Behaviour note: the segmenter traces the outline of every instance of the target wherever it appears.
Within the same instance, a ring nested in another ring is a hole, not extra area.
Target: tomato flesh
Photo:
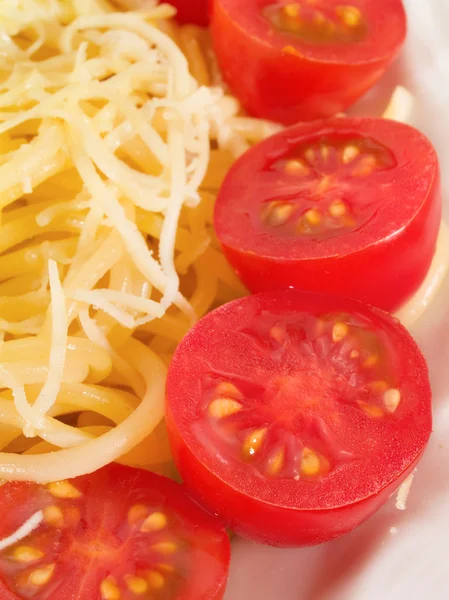
[[[438,161],[431,143],[420,133],[407,125],[382,119],[345,119],[341,118],[299,125],[288,129],[257,145],[235,163],[221,187],[215,209],[214,225],[227,257],[249,289],[254,292],[291,287],[334,293],[356,298],[389,311],[395,310],[415,292],[424,280],[434,255],[441,218],[441,197]]]
[[[140,470],[114,464],[93,474],[44,486],[22,483],[7,483],[0,487],[0,538],[7,537],[38,511],[43,511],[43,521],[30,535],[0,552],[0,597],[4,600],[11,600],[32,598],[36,600],[132,600],[136,598],[169,600],[218,600],[222,597],[226,583],[230,552],[228,536],[221,524],[205,513],[188,498],[181,486],[165,478]]]
[[[211,25],[214,47],[225,78],[233,91],[252,115],[290,124],[300,121],[331,116],[344,110],[370,88],[382,75],[403,44],[406,32],[406,18],[401,0],[355,0],[345,3],[340,0],[300,0],[293,2],[286,0],[254,0],[243,2],[239,0],[215,0],[212,6]]]
[[[179,23],[185,24],[189,23],[201,26],[207,26],[209,21],[209,0],[168,0],[169,4],[173,5],[177,10],[176,18]]]
[[[356,301],[317,294],[284,291],[259,294],[229,303],[204,317],[185,338],[176,351],[169,372],[167,387],[167,424],[176,462],[184,480],[200,501],[215,511],[238,533],[258,541],[281,546],[304,545],[324,542],[346,533],[365,520],[383,504],[415,466],[423,451],[431,433],[431,395],[425,361],[410,335],[396,320],[376,309],[369,308]]]

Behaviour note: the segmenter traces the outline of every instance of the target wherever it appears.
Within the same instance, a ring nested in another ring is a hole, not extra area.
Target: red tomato
[[[227,257],[249,289],[254,292],[290,287],[329,292],[353,297],[392,312],[414,293],[423,281],[433,259],[441,217],[440,175],[436,153],[428,140],[412,127],[397,122],[372,118],[336,119],[293,126],[261,143],[244,155],[231,169],[220,190],[215,209],[215,228]]]
[[[173,5],[177,10],[177,20],[181,23],[191,23],[202,26],[207,26],[209,21],[209,16],[208,12],[209,0],[167,0],[169,4]]]
[[[187,335],[178,347],[169,370],[167,386],[167,421],[176,463],[186,483],[201,503],[211,508],[238,533],[258,541],[281,546],[305,545],[325,542],[349,532],[379,509],[414,468],[426,445],[431,432],[431,394],[425,360],[408,332],[391,316],[353,300],[288,290],[251,296],[227,304],[206,315]]]
[[[9,536],[39,511],[43,511],[43,521],[30,535],[0,552],[0,600],[32,599],[37,600],[132,600],[138,598],[168,600],[217,600],[222,598],[226,583],[230,553],[229,540],[223,527],[188,498],[182,487],[172,481],[145,471],[117,465],[111,465],[93,474],[54,484],[42,485],[19,483],[7,483],[0,487],[0,539]]]
[[[330,116],[345,109],[370,88],[382,75],[403,44],[406,33],[406,18],[401,0],[353,0],[346,2],[338,0],[214,0],[211,15],[211,27],[214,45],[223,73],[232,90],[251,114],[289,124],[302,120],[307,120]]]

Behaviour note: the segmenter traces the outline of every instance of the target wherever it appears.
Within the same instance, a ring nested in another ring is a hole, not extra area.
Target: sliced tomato
[[[229,540],[223,527],[216,519],[203,512],[186,494],[183,487],[167,479],[145,471],[117,465],[111,465],[95,473],[72,480],[44,485],[20,483],[7,483],[0,487],[0,538],[7,538],[34,515],[41,515],[42,521],[30,535],[0,551],[0,599],[5,600],[29,599],[38,600],[164,600],[221,600],[226,583],[230,553]]]
[[[210,0],[167,0],[169,4],[173,5],[177,10],[177,14],[176,19],[181,23],[190,23],[202,26],[207,26],[209,19],[209,4]]]
[[[215,228],[227,257],[252,292],[291,287],[336,293],[356,298],[389,311],[396,309],[418,289],[429,269],[435,250],[441,218],[440,178],[437,156],[430,142],[412,127],[389,120],[370,118],[335,119],[294,126],[259,144],[244,155],[231,169],[220,190],[215,209]]]
[[[334,115],[349,106],[371,87],[382,75],[403,44],[406,33],[406,18],[401,0],[304,0],[214,0],[212,7],[211,26],[215,50],[225,78],[234,92],[249,112],[256,116],[276,120],[287,124]]]
[[[290,290],[251,296],[224,305],[202,318],[179,345],[170,366],[167,385],[169,433],[177,465],[185,481],[200,502],[214,510],[238,533],[261,542],[282,546],[304,545],[325,542],[350,531],[379,509],[414,468],[426,445],[431,432],[431,394],[425,360],[408,332],[391,316],[352,300]]]

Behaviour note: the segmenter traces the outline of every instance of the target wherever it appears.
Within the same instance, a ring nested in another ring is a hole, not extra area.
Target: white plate
[[[282,550],[259,546],[243,540],[234,541],[231,574],[226,600],[449,600],[449,280],[447,280],[436,302],[412,331],[429,361],[434,397],[434,433],[424,458],[421,462],[410,494],[407,511],[397,511],[393,498],[374,518],[345,538],[318,547],[293,550]],[[356,107],[356,112],[365,114],[379,109],[397,83],[404,85],[414,93],[416,100],[414,122],[435,144],[440,158],[447,218],[449,203],[449,0],[406,0],[409,19],[409,34],[405,50],[380,85]]]

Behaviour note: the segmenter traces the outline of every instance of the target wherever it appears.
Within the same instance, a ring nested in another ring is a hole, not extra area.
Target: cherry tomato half
[[[203,511],[185,494],[183,487],[167,479],[145,471],[111,464],[95,473],[72,480],[44,485],[21,483],[7,483],[0,487],[0,538],[7,538],[40,510],[44,519],[31,534],[0,552],[0,600],[32,599],[37,600],[212,600],[221,599],[226,584],[230,552],[229,540],[222,525]]]
[[[209,21],[209,4],[210,0],[167,0],[169,4],[173,5],[177,10],[177,14],[176,19],[181,23],[190,23],[206,27]]]
[[[382,75],[403,44],[406,33],[406,18],[401,0],[295,0],[213,0],[211,26],[215,50],[225,78],[233,91],[251,114],[289,124],[333,115],[349,106],[371,87]]]
[[[434,255],[441,217],[440,177],[437,156],[430,142],[412,127],[393,121],[371,118],[335,119],[294,126],[259,144],[244,155],[231,169],[220,190],[215,209],[215,228],[227,257],[249,289],[254,292],[291,287],[335,293],[353,297],[388,311],[396,309],[416,291],[425,277]]]
[[[431,432],[431,394],[425,360],[408,332],[391,316],[353,300],[288,290],[283,292],[265,293],[240,299],[218,308],[200,320],[179,345],[169,370],[167,386],[167,421],[176,463],[186,483],[201,503],[214,509],[237,533],[262,542],[283,546],[321,543],[347,533],[378,510],[414,468],[426,445]]]

